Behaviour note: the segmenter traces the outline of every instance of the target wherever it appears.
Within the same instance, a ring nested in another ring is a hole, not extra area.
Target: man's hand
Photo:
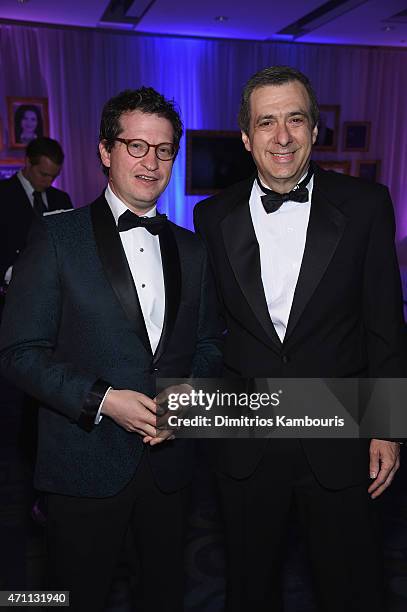
[[[146,436],[143,438],[143,442],[147,444],[148,444],[149,442],[150,446],[154,446],[163,442],[167,440],[171,440],[175,439],[174,431],[170,429],[165,429],[167,430],[158,431],[157,435],[155,437],[151,436]]]
[[[141,393],[129,390],[120,390],[110,389],[107,394],[102,409],[102,414],[110,417],[120,426],[129,432],[136,432],[144,436],[150,436],[154,438],[157,434],[156,423],[157,403],[147,396]]]
[[[400,463],[399,455],[400,451],[400,447],[398,443],[384,440],[372,439],[370,445],[370,464],[369,468],[370,472],[370,478],[375,480],[368,489],[372,499],[378,498],[391,483],[397,470],[399,469]]]
[[[155,401],[161,406],[165,406],[169,399],[170,395],[172,396],[175,401],[181,395],[186,399],[187,394],[189,396],[194,387],[186,383],[182,384],[172,385],[164,389],[156,396]],[[177,415],[180,411],[181,407],[178,407],[176,411]]]
[[[157,411],[158,419],[158,428],[160,428],[156,436],[146,436],[142,442],[149,443],[152,447],[166,440],[173,440],[175,437],[174,430],[165,427],[169,414],[175,414],[180,415],[182,410],[183,413],[187,407],[185,407],[183,411],[180,407],[175,411],[170,411],[166,405],[170,395],[175,396],[189,394],[193,388],[188,384],[184,383],[179,385],[173,385],[164,389],[156,396],[155,400],[159,406]]]

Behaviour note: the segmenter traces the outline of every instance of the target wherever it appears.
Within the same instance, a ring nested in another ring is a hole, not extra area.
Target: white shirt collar
[[[31,206],[33,206],[34,196],[33,197],[34,188],[30,182],[23,174],[21,170],[17,172],[17,176],[27,196]],[[41,192],[41,196],[44,204],[48,210],[48,200],[46,190]]]
[[[17,176],[21,183],[25,191],[29,197],[31,199],[35,190],[27,178],[23,175],[22,170],[18,170]]]
[[[253,184],[252,193],[255,193],[258,197],[259,198],[264,195],[264,193],[260,187],[258,181],[255,179]],[[309,196],[308,197],[308,201],[310,201],[312,197],[314,178],[315,175],[313,174],[310,180],[307,185],[308,192]],[[308,168],[307,170],[302,176],[300,180],[299,180],[297,184],[301,182],[306,176],[308,172]],[[262,182],[263,185],[269,189],[270,189],[266,184]],[[285,204],[287,203],[286,201]]]
[[[108,184],[105,191],[105,196],[114,217],[116,224],[118,223],[118,217],[125,212],[130,209],[124,202],[115,195],[111,188],[109,184]],[[150,210],[141,216],[145,217],[153,217],[157,215],[156,205]]]
[[[301,182],[307,175],[310,168],[310,165],[309,165],[306,170],[297,183],[297,185],[301,183]],[[312,187],[312,183],[311,182],[313,178],[314,174],[313,174],[308,184],[307,183],[307,187]],[[263,180],[262,183],[267,189],[273,190],[272,189],[272,188],[267,185]],[[256,184],[258,184],[258,182],[256,179]]]

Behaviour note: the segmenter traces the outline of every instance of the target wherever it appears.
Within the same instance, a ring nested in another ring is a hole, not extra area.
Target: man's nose
[[[156,170],[158,167],[158,160],[156,156],[155,149],[151,146],[148,152],[142,159],[142,163],[146,169],[151,170],[149,171]]]
[[[278,124],[274,135],[275,141],[278,144],[282,146],[287,146],[292,140],[292,138],[289,130],[285,122],[281,122],[283,123]]]

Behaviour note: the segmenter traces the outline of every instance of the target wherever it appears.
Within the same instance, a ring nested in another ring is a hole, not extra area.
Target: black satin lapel
[[[103,195],[91,205],[91,216],[95,238],[99,255],[107,277],[120,303],[128,318],[134,326],[137,334],[147,350],[151,353],[151,348],[137,292],[127,260],[112,213]]]
[[[347,218],[341,211],[332,204],[314,187],[312,197],[312,202],[303,259],[295,292],[285,337],[285,341],[295,328],[306,306],[322,278],[334,254],[345,227]]]
[[[178,311],[181,292],[181,268],[178,247],[170,224],[167,223],[165,229],[159,234],[159,238],[163,271],[165,291],[165,311],[163,327],[161,337],[155,353],[153,363],[157,363],[164,351],[173,330]]]
[[[281,348],[281,343],[270,317],[268,309],[261,277],[260,253],[258,244],[255,234],[249,208],[248,200],[244,199],[237,205],[221,223],[222,232],[227,254],[237,281],[246,299],[263,328],[269,338]]]

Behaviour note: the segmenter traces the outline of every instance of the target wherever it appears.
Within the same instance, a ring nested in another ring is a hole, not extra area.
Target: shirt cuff
[[[86,396],[81,412],[77,421],[77,425],[86,431],[90,433],[95,425],[95,418],[100,407],[101,403],[105,396],[106,392],[111,385],[102,379],[98,379],[93,385]]]
[[[111,385],[106,391],[101,402],[97,413],[94,421],[96,425],[99,424],[103,417],[103,416],[101,413],[106,397],[108,393],[112,388]]]

